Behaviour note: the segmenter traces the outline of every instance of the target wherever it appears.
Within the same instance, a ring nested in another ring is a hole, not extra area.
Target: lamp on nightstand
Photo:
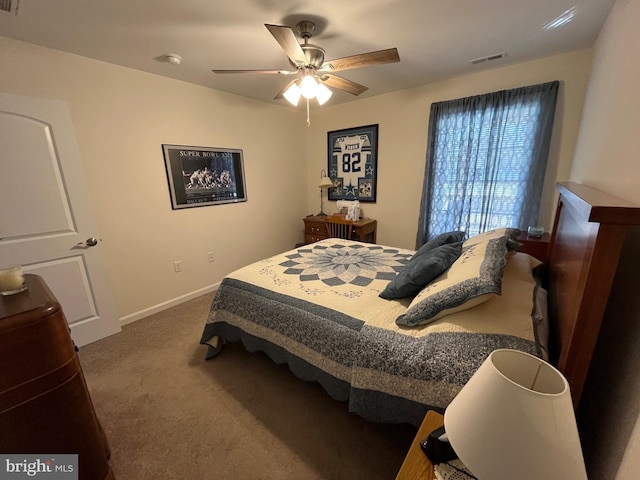
[[[319,184],[321,201],[321,211],[316,216],[327,216],[323,211],[323,189],[329,188],[333,187],[333,183],[329,177],[327,176],[326,172],[323,168],[321,171],[321,179]]]
[[[583,480],[587,478],[568,382],[560,372],[545,361],[526,353],[515,350],[502,349],[492,352],[447,408],[444,417],[444,424],[449,442],[464,465],[480,480],[539,480],[544,479]]]

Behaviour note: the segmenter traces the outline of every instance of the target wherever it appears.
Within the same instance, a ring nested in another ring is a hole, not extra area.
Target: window
[[[537,224],[541,193],[543,185],[558,87],[558,81],[544,84],[432,104],[429,131],[429,142],[416,249],[430,238],[447,231],[464,230],[469,236],[498,227],[516,227],[525,229],[529,225]]]

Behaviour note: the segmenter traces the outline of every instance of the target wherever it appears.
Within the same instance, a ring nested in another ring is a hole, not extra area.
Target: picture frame
[[[189,146],[185,145],[162,144],[165,165],[171,200],[172,210],[230,203],[235,203],[247,201],[243,156],[243,151],[239,149]]]
[[[334,185],[328,189],[328,200],[357,200],[361,202],[375,202],[377,194],[377,174],[378,124],[359,127],[332,131],[328,131],[328,175]]]

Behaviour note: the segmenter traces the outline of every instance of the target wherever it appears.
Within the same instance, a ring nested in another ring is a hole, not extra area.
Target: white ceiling
[[[615,0],[319,0],[313,1],[269,0],[12,0],[12,13],[0,12],[0,35],[269,102],[286,105],[286,101],[272,99],[291,78],[277,75],[214,75],[210,69],[291,69],[286,55],[265,27],[265,23],[294,26],[301,19],[316,20],[317,30],[310,42],[325,48],[327,60],[394,47],[398,47],[401,63],[373,66],[341,72],[340,76],[370,87],[359,98],[337,90],[329,103],[335,104],[425,84],[484,69],[497,67],[591,46]],[[507,58],[478,65],[471,64],[468,60],[506,51]],[[556,28],[543,27],[572,8],[575,14],[571,21]],[[176,66],[162,60],[165,53],[177,53],[183,57],[182,65]]]

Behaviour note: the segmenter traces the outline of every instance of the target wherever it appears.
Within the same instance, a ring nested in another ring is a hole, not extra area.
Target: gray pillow
[[[441,234],[430,240],[421,246],[414,255],[415,256],[420,255],[425,252],[439,246],[452,243],[459,242],[463,240],[465,236],[465,232],[461,231],[449,231]]]
[[[390,300],[415,296],[430,282],[441,274],[446,270],[460,257],[462,250],[462,242],[444,244],[415,254],[408,263],[389,283],[379,295],[382,298]]]
[[[396,324],[409,327],[429,323],[449,314],[470,308],[490,299],[493,295],[501,295],[502,274],[510,252],[507,247],[507,239],[512,239],[519,234],[519,229],[501,228],[482,233],[468,239],[463,244],[463,252],[458,260],[447,270],[447,274],[435,279],[418,292],[405,313],[396,319]]]

